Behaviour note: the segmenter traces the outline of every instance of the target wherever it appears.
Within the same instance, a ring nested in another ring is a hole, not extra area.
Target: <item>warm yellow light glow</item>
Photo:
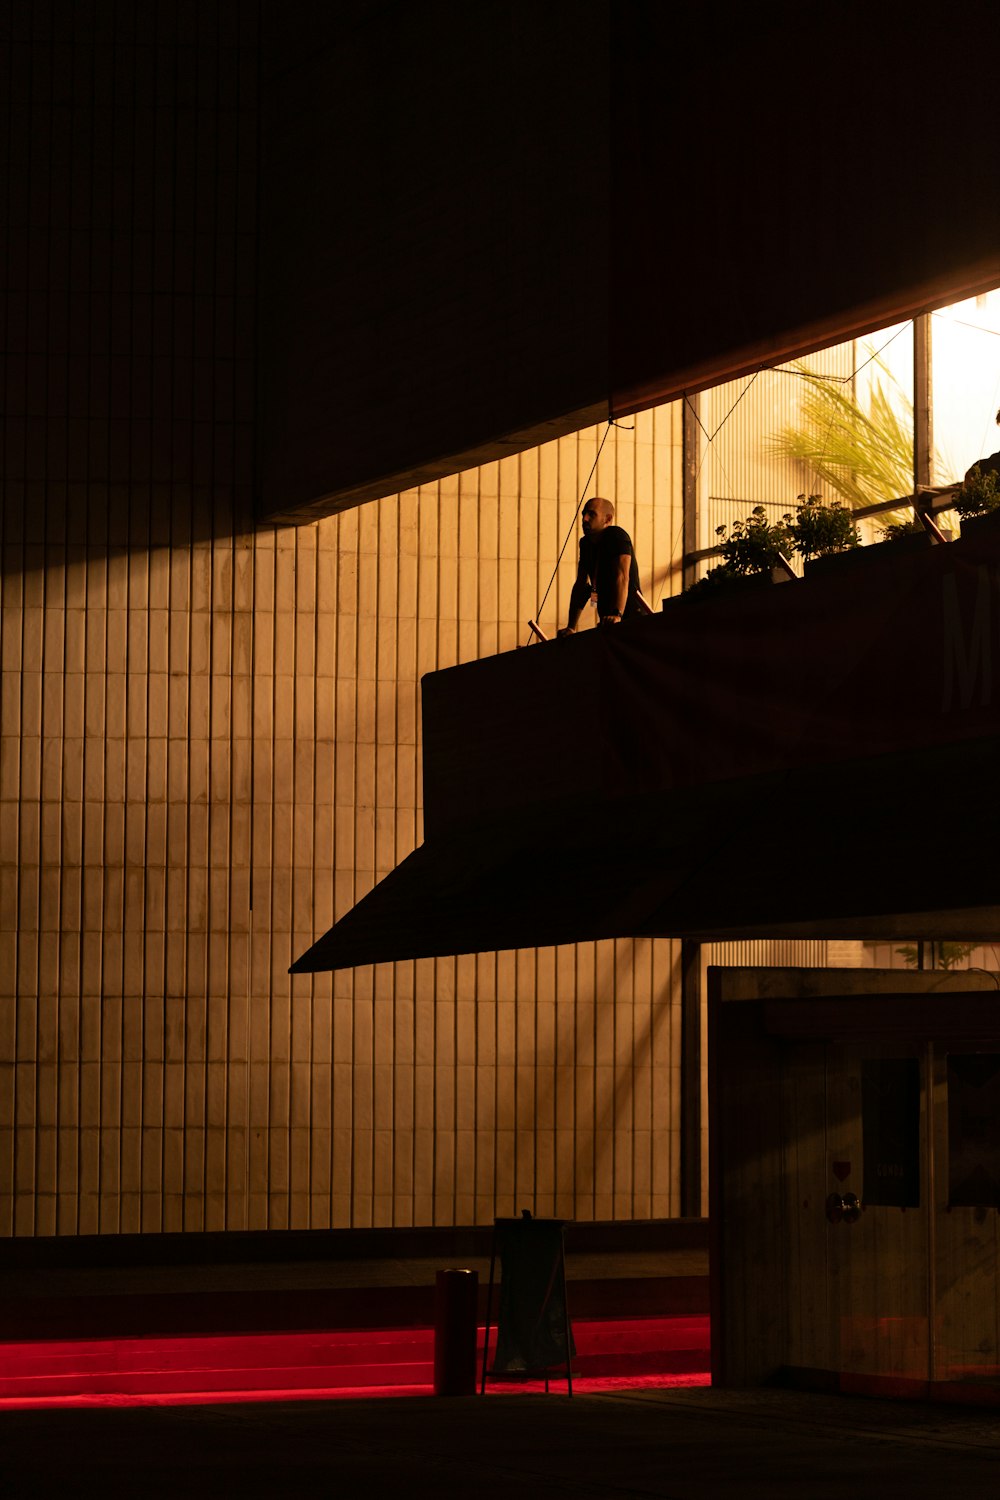
[[[1000,438],[994,421],[1000,400],[1000,289],[934,312],[932,319],[933,412],[936,483],[948,483],[961,478],[971,464],[1000,448]]]

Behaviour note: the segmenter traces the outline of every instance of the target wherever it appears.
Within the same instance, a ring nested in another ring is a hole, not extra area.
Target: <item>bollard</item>
[[[434,1392],[436,1396],[463,1396],[476,1394],[476,1350],[478,1279],[476,1271],[465,1269],[438,1270],[436,1278],[434,1355]]]

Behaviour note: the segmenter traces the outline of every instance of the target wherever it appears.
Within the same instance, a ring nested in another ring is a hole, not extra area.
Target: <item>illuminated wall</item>
[[[550,577],[604,429],[306,527],[253,533],[234,524],[231,485],[92,485],[80,511],[29,479],[6,510],[3,633],[2,1072],[0,1076],[0,1224],[18,1234],[475,1222],[525,1207],[581,1218],[639,1217],[677,1212],[677,945],[626,942],[415,963],[291,981],[287,964],[420,840],[419,674],[518,643]],[[617,497],[651,597],[677,584],[679,413],[669,407],[610,434],[592,487]],[[542,619],[550,631],[566,612],[574,539]],[[580,901],[600,899],[601,872],[579,870]],[[587,754],[587,704],[580,704],[580,754]]]
[[[314,980],[288,978],[287,964],[420,840],[419,674],[522,642],[591,471],[603,427],[301,528],[255,529],[258,301],[258,10],[234,0],[202,0],[197,7],[15,7],[8,44],[0,625],[0,1234],[48,1234],[480,1221],[527,1206],[580,1218],[659,1216],[678,1212],[679,994],[676,944],[629,942],[393,966]],[[612,431],[590,488],[617,498],[652,602],[680,586],[680,409],[652,410]],[[318,342],[300,366],[325,443],[329,416],[310,373],[328,351]],[[573,544],[542,619],[549,632],[566,613]],[[615,280],[615,298],[649,299],[666,280],[658,260],[655,279]],[[365,439],[382,451],[386,412],[367,401]],[[602,329],[606,281],[593,278],[594,302],[578,329]],[[580,902],[599,900],[605,871],[580,868]],[[587,704],[580,704],[580,755],[587,755]],[[742,491],[712,482],[708,493],[734,501]],[[468,348],[467,322],[455,315],[456,347]],[[546,192],[550,165],[539,157],[531,167]],[[523,218],[502,217],[520,244]]]
[[[678,1014],[673,945],[625,943],[393,967],[313,981],[288,978],[288,963],[420,839],[419,674],[437,666],[515,646],[545,589],[605,430],[586,432],[446,482],[297,529],[254,529],[258,152],[256,9],[228,0],[100,12],[85,23],[77,8],[21,7],[10,21],[4,391],[0,744],[0,1233],[25,1235],[473,1221],[526,1206],[586,1218],[676,1211]],[[671,408],[611,432],[595,479],[635,534],[645,585],[653,600],[679,582],[679,416]],[[566,608],[574,543],[543,617],[550,631]],[[596,900],[603,872],[580,869],[580,901]],[[587,754],[587,704],[580,704],[580,754]]]
[[[329,1074],[312,1059],[314,1129],[292,1136],[293,1204],[301,1217],[309,1192],[315,1222],[357,1223],[481,1222],[526,1207],[581,1218],[639,1217],[676,1212],[678,1023],[677,944],[625,942],[381,966],[319,979],[297,978],[282,995],[272,980],[278,1032],[301,1036],[302,1063],[316,1026]],[[420,838],[419,724],[416,681],[421,672],[517,645],[544,591],[602,434],[591,431],[421,491],[369,505],[285,537],[315,550],[319,571],[317,627],[325,695],[335,690],[337,715],[316,731],[336,736],[336,758],[317,773],[317,796],[332,800],[333,838],[321,816],[311,856],[322,881],[334,867],[335,885],[294,915],[296,954],[400,860]],[[645,585],[678,554],[679,511],[669,503],[679,474],[678,413],[664,409],[608,440],[592,489],[618,496],[621,520],[634,533]],[[567,609],[574,539],[542,619],[550,633]],[[580,868],[580,901],[600,900],[602,873]],[[587,754],[587,704],[580,704],[580,754]],[[333,995],[332,1037],[326,1036],[329,994]]]
[[[257,48],[255,8],[213,0],[200,7],[19,7],[5,35],[6,218],[4,319],[0,667],[0,1233],[52,1234],[224,1223],[233,1182],[245,1193],[246,1068],[235,1078],[228,1062],[247,1053],[246,1027],[252,564],[255,373]]]

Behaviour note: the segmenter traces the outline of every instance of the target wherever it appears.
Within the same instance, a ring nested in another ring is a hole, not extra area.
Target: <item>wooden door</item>
[[[782,1067],[783,1166],[788,1284],[788,1363],[795,1370],[904,1381],[925,1380],[929,1377],[928,1271],[929,1219],[926,1152],[921,1149],[918,1201],[905,1206],[868,1200],[886,1196],[873,1179],[866,1198],[863,1081],[866,1064],[902,1058],[920,1071],[919,1113],[913,1121],[922,1148],[927,1123],[923,1068],[915,1043],[787,1042]],[[838,1199],[849,1205],[846,1214],[837,1209]],[[869,1150],[868,1170],[874,1174],[874,1160]],[[851,1206],[855,1197],[863,1207],[855,1213]]]
[[[787,1379],[887,1393],[925,1394],[936,1382],[1000,1388],[1000,983],[989,973],[714,968],[709,970],[709,1078],[713,1328],[713,1380],[726,1387]],[[897,1075],[907,1077],[903,1166],[894,1158],[878,1108],[873,1131],[872,1082]],[[857,1196],[864,1208],[856,1217],[827,1215],[827,1199]],[[906,1191],[895,1198],[885,1187],[897,1172],[905,1178]],[[976,1149],[956,1157],[954,1140],[963,1133]],[[966,1082],[961,1111],[954,1058]]]
[[[934,1347],[931,1378],[938,1382],[996,1386],[1000,1381],[1000,1197],[995,1155],[1000,1137],[1000,1042],[951,1040],[933,1045],[934,1130],[933,1135],[934,1189],[933,1262]],[[963,1143],[963,1096],[973,1098],[972,1120],[966,1119]]]
[[[829,1043],[827,1047],[827,1131],[829,1195],[856,1196],[862,1206],[855,1220],[853,1206],[838,1223],[835,1212],[827,1221],[830,1312],[837,1348],[837,1369],[843,1374],[922,1380],[929,1377],[928,1276],[929,1221],[928,1164],[926,1152],[927,1102],[923,1066],[915,1045],[908,1047],[898,1041],[888,1044]],[[865,1137],[873,1127],[863,1107],[863,1072],[869,1064],[869,1075],[880,1064],[911,1066],[920,1092],[914,1108],[912,1148],[917,1162],[916,1189],[909,1203],[899,1204],[880,1198],[875,1155]]]

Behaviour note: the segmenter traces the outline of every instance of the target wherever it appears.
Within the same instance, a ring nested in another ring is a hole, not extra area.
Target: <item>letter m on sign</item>
[[[959,596],[958,575],[953,571],[942,577],[943,642],[942,712],[970,708],[977,693],[979,706],[988,707],[992,693],[991,579],[989,567],[981,565],[976,568],[976,589],[971,621],[967,630]]]

